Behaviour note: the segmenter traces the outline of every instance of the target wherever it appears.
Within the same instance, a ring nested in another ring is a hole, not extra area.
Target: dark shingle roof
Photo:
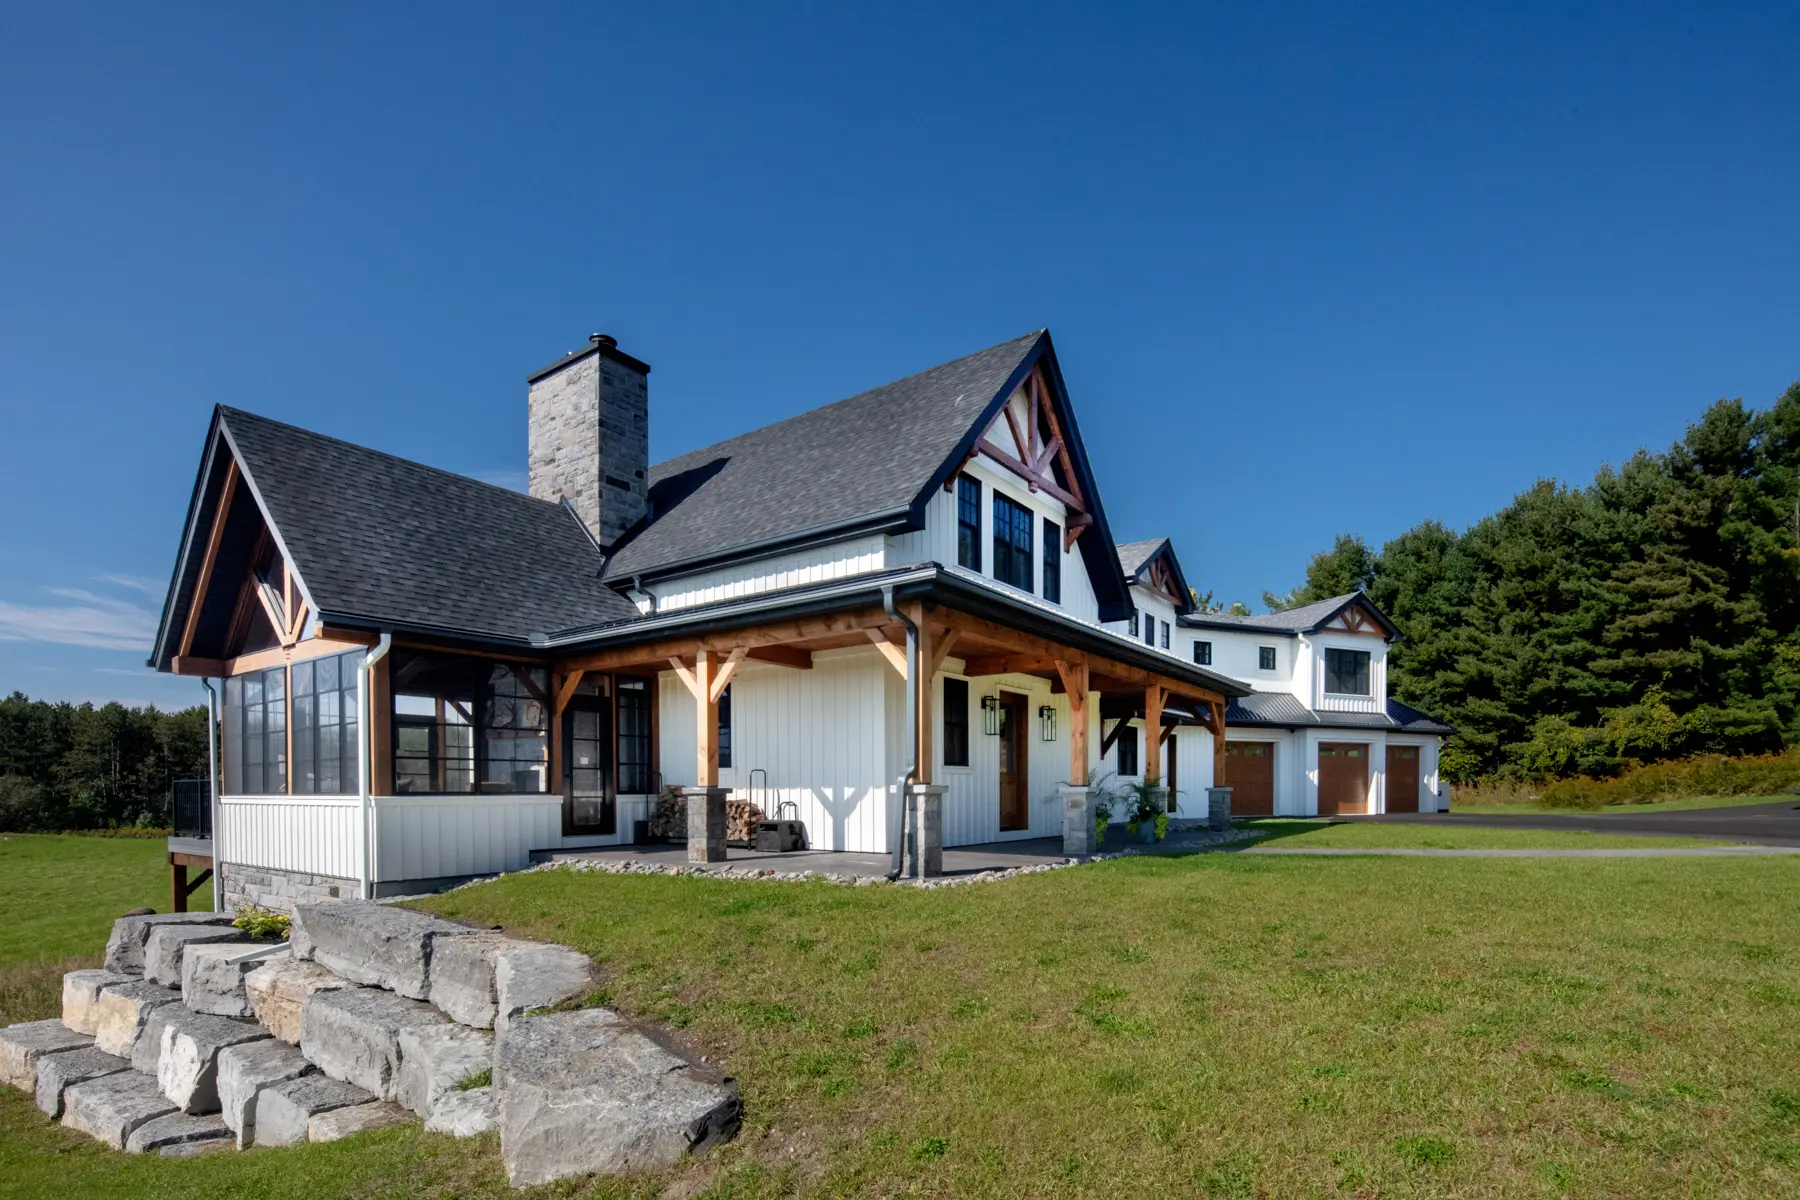
[[[220,409],[219,421],[261,503],[265,506],[307,591],[321,612],[407,627],[433,626],[464,633],[516,638],[577,625],[636,617],[637,608],[598,581],[602,558],[577,518],[562,506],[234,409]]]
[[[1270,632],[1288,636],[1317,630],[1352,603],[1360,600],[1377,618],[1389,632],[1390,637],[1398,637],[1399,631],[1364,592],[1360,590],[1306,605],[1267,614],[1244,616],[1221,613],[1194,614],[1183,619],[1183,624],[1194,627]]]
[[[1118,556],[1121,568],[1127,578],[1133,578],[1145,564],[1168,540],[1166,537],[1129,543],[1118,546]]]
[[[1387,700],[1386,713],[1325,712],[1316,713],[1304,706],[1298,698],[1286,693],[1259,692],[1227,701],[1226,725],[1283,727],[1364,728],[1416,733],[1449,735],[1453,729],[1395,700]]]
[[[650,471],[651,521],[620,548],[607,567],[608,578],[626,578],[868,522],[902,518],[938,469],[947,461],[986,407],[1014,380],[1045,333],[1039,331],[659,464]]]

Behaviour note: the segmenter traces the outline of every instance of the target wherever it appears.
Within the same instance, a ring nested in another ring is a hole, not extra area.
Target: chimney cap
[[[618,344],[617,338],[607,334],[597,332],[590,334],[588,341],[593,346],[609,348],[616,348]]]
[[[594,333],[589,335],[586,345],[569,352],[551,364],[527,376],[527,382],[532,384],[583,359],[596,354],[613,361],[641,374],[648,375],[651,368],[648,364],[618,349],[618,343],[615,337],[601,333]]]

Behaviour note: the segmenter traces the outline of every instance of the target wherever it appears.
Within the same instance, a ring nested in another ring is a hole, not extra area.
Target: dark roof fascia
[[[1393,642],[1403,640],[1404,635],[1363,590],[1359,589],[1354,593],[1349,595],[1325,616],[1306,629],[1307,633],[1318,632],[1327,623],[1358,602],[1362,603],[1376,618],[1386,632],[1388,641]]]
[[[1157,559],[1166,555],[1175,578],[1180,597],[1175,605],[1178,618],[1193,613],[1195,608],[1190,588],[1181,569],[1178,558],[1175,554],[1172,539],[1165,537],[1158,548],[1145,558],[1128,582],[1136,585]]]
[[[590,343],[585,347],[571,352],[555,362],[527,376],[527,383],[531,384],[588,356],[597,354],[632,369],[648,375],[652,368],[646,363],[613,347]]]
[[[1072,648],[1102,655],[1230,697],[1249,694],[1250,689],[1234,680],[1201,669],[1085,623],[1010,599],[1002,592],[965,579],[933,563],[856,576],[827,584],[767,593],[751,598],[689,608],[611,625],[570,630],[552,635],[542,646],[561,654],[628,646],[661,638],[672,633],[700,635],[743,627],[747,619],[780,619],[831,612],[878,602],[889,588],[897,598],[941,601],[951,607],[1064,642]]]
[[[767,557],[780,553],[804,549],[862,535],[911,531],[923,527],[912,523],[910,509],[893,509],[885,512],[862,516],[852,520],[818,526],[763,541],[735,547],[721,553],[693,557],[659,565],[654,569],[610,576],[602,569],[602,581],[618,590],[628,589],[635,579],[655,581],[720,566]]]
[[[249,491],[270,536],[286,564],[294,585],[310,612],[319,613],[320,607],[309,590],[253,476],[245,464],[245,457],[239,450],[231,431],[228,418],[221,414],[220,433],[235,458],[242,481]]]
[[[356,614],[329,612],[317,614],[321,627],[377,634],[390,633],[397,637],[429,642],[451,648],[480,651],[500,652],[534,660],[548,659],[544,645],[533,640],[488,632],[455,629],[426,623],[399,621]]]
[[[924,529],[925,511],[935,492],[962,468],[1007,401],[1041,360],[1046,365],[1045,376],[1052,392],[1052,399],[1064,415],[1062,434],[1083,495],[1087,497],[1092,524],[1077,539],[1096,594],[1101,621],[1126,620],[1132,609],[1129,591],[1119,570],[1115,544],[1107,521],[1049,333],[1047,329],[1039,332],[1037,340],[940,467],[930,476],[909,507],[909,528]]]
[[[1299,636],[1299,631],[1274,627],[1248,625],[1219,620],[1200,614],[1190,614],[1179,617],[1178,624],[1184,627],[1198,628],[1221,631],[1261,634],[1277,637],[1295,638]]]
[[[171,624],[194,547],[194,541],[217,457],[223,406],[215,405],[209,424],[205,449],[195,480],[184,522],[183,535],[169,587],[165,597],[151,654],[146,665],[160,671],[172,655],[168,653],[168,640],[172,632]]]

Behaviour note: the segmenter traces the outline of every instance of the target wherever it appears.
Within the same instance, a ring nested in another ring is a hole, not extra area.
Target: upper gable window
[[[1370,695],[1370,672],[1371,654],[1367,651],[1327,648],[1325,652],[1325,692],[1332,694],[1366,696]]]
[[[1061,530],[1057,524],[1046,519],[1042,524],[1043,539],[1041,572],[1043,597],[1049,602],[1061,604],[1061,552],[1060,548]]]
[[[1129,633],[1131,637],[1135,638],[1139,635],[1140,623],[1140,615],[1134,608],[1129,617]]]
[[[1258,669],[1272,671],[1277,668],[1276,648],[1272,646],[1258,646]]]
[[[1196,665],[1210,666],[1212,662],[1212,643],[1208,641],[1195,641],[1193,649],[1193,659]]]
[[[969,476],[961,475],[957,482],[958,530],[957,552],[959,566],[978,572],[982,569],[981,554],[981,482]]]
[[[1160,648],[1166,651],[1170,649],[1171,643],[1171,634],[1169,622],[1161,622],[1160,637]]]
[[[993,562],[993,576],[998,581],[1028,592],[1033,591],[1033,544],[1034,520],[1031,511],[1007,497],[997,493],[994,498]]]
[[[1147,613],[1144,615],[1143,638],[1146,645],[1154,648],[1156,644],[1156,636],[1157,618]]]

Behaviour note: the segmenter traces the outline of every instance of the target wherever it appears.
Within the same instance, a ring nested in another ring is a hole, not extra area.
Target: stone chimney
[[[646,512],[648,457],[647,364],[621,352],[612,336],[593,334],[588,345],[529,377],[528,408],[529,433],[528,460],[529,495],[549,501],[567,500],[603,550],[609,551]]]

